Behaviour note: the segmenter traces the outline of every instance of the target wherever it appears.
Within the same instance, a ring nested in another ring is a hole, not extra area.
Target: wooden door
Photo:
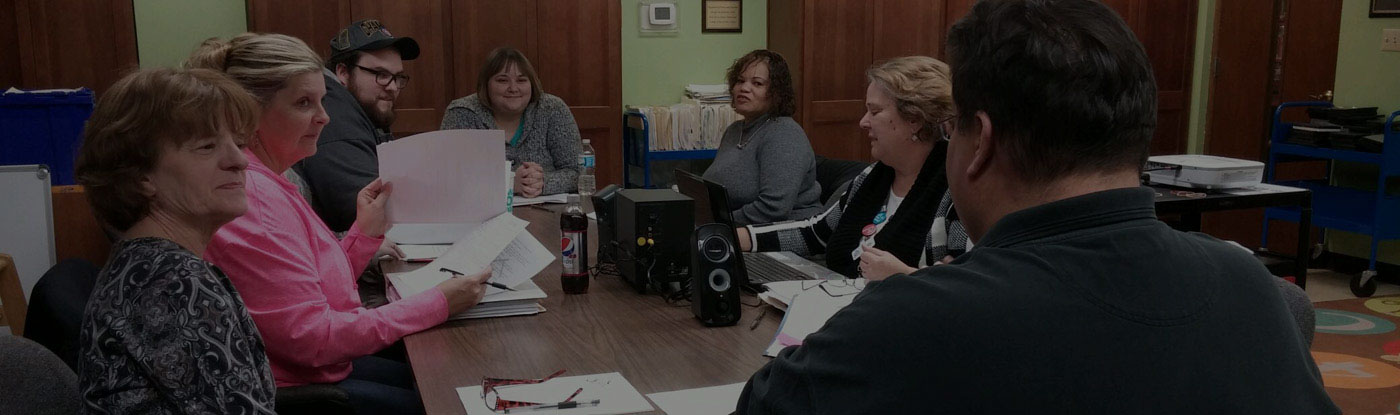
[[[280,33],[301,39],[316,51],[319,56],[328,57],[330,52],[330,41],[340,30],[353,21],[350,0],[309,0],[287,1],[263,0],[247,0],[247,24],[249,31],[263,33]]]
[[[620,36],[621,30],[621,6],[617,0],[555,0],[540,3],[537,7],[536,45],[537,55],[532,59],[546,91],[563,99],[570,107],[583,139],[589,139],[596,153],[597,179],[599,184],[622,183],[621,66]]]
[[[1207,154],[1261,161],[1265,158],[1273,110],[1278,102],[1306,99],[1331,89],[1334,81],[1341,8],[1340,3],[1290,0],[1276,4],[1273,0],[1242,0],[1217,3],[1213,59],[1215,69],[1211,83],[1205,149]],[[1222,212],[1204,215],[1201,230],[1219,238],[1233,240],[1252,247],[1259,246],[1263,220],[1262,209]],[[1296,227],[1279,224],[1272,227],[1268,245],[1271,250],[1287,254],[1295,252]],[[1314,176],[1322,173],[1320,165],[1314,164],[1279,170],[1279,178]],[[1314,229],[1310,234],[1315,241],[1321,234]],[[1259,16],[1274,16],[1266,20]]]
[[[941,56],[945,42],[943,37],[947,30],[940,23],[944,21],[944,9],[942,0],[876,0],[872,4],[873,54],[872,63],[896,57],[917,55],[935,57]]]
[[[99,94],[138,65],[136,46],[133,4],[128,0],[55,0],[38,2],[21,0],[15,3],[13,18],[16,43],[6,44],[3,49],[17,50],[23,88],[66,88],[89,87]]]
[[[453,98],[465,97],[476,92],[476,84],[479,72],[488,54],[497,47],[508,46],[518,49],[537,66],[535,35],[537,2],[533,0],[518,0],[513,7],[499,7],[499,0],[467,0],[451,2],[451,18],[453,22],[452,39],[452,59],[449,66],[456,75],[453,90]]]
[[[863,114],[866,85],[864,72],[872,61],[871,48],[873,37],[871,26],[870,3],[864,0],[822,0],[808,3],[804,10],[803,47],[808,52],[801,58],[804,75],[797,98],[805,103],[800,120],[816,153],[829,158],[870,161],[869,142],[858,123]],[[791,64],[795,57],[785,56]]]
[[[18,39],[15,0],[0,0],[0,45],[11,45],[0,49],[0,90],[6,90],[11,87],[17,87],[22,86],[22,70],[18,45]]]

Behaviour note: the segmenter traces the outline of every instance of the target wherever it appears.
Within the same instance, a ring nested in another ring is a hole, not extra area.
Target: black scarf
[[[875,237],[875,247],[889,252],[911,267],[918,267],[926,244],[926,239],[947,186],[945,168],[946,144],[939,142],[927,156],[914,184],[895,213],[884,227]],[[878,161],[853,195],[849,196],[840,221],[828,241],[825,255],[828,268],[851,278],[859,277],[858,269],[859,259],[851,259],[851,253],[859,244],[862,238],[861,229],[872,223],[875,216],[886,202],[894,180],[895,172],[892,168]]]

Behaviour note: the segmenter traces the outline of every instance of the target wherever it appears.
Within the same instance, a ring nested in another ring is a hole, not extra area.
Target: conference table
[[[670,304],[657,294],[639,294],[615,275],[599,275],[592,279],[586,294],[567,295],[562,292],[558,247],[561,235],[558,222],[563,205],[537,205],[514,208],[514,215],[530,222],[526,229],[555,254],[555,261],[532,279],[549,295],[539,303],[548,310],[537,315],[451,321],[403,339],[424,406],[429,414],[465,414],[465,410],[455,389],[459,387],[481,385],[483,377],[539,379],[563,368],[565,376],[618,372],[643,394],[743,382],[771,359],[762,355],[780,325],[781,312],[760,313],[761,308],[744,306],[740,323],[729,327],[703,327],[691,312],[688,301]],[[589,246],[591,263],[596,256],[596,229],[590,220]],[[413,265],[396,263],[386,265],[388,272],[409,270]],[[758,298],[746,295],[740,301],[749,305],[758,305]],[[757,327],[749,329],[756,319]]]

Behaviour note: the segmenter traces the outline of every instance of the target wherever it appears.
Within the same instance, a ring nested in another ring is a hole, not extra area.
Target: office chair
[[[68,259],[60,262],[46,272],[32,289],[24,336],[46,347],[60,358],[75,374],[78,368],[80,328],[86,305],[95,284],[99,268],[84,259]]]
[[[0,301],[3,305],[3,310],[0,310],[0,315],[8,326],[13,336],[22,336],[26,317],[27,303],[24,296],[22,286],[12,257],[0,252]]]
[[[27,339],[15,336],[0,336],[0,372],[5,375],[0,377],[0,414],[77,414],[83,405],[76,375],[65,367],[65,363],[44,346]]]
[[[31,294],[30,306],[25,325],[25,336],[46,348],[68,367],[68,376],[78,372],[80,330],[87,302],[93,290],[99,271],[92,263],[81,259],[66,259],[47,271],[36,284]],[[335,385],[317,384],[301,386],[278,388],[276,398],[277,412],[284,414],[347,414],[354,413],[344,390]]]
[[[821,194],[820,198],[824,206],[830,206],[833,197],[837,197],[848,188],[850,182],[869,164],[859,161],[831,159],[816,155],[816,179],[821,187]]]

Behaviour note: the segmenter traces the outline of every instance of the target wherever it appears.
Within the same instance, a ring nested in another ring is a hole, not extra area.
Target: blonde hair
[[[897,112],[906,120],[920,122],[922,126],[917,135],[920,141],[931,141],[938,137],[941,122],[954,115],[955,107],[952,96],[952,88],[950,70],[947,64],[931,57],[921,56],[905,56],[891,59],[874,65],[867,70],[866,74],[868,81],[881,87],[895,99]]]
[[[288,79],[305,73],[322,71],[323,61],[308,45],[299,39],[280,34],[243,33],[227,40],[212,38],[204,41],[182,65],[186,68],[204,68],[224,72],[254,95],[261,103],[266,104],[277,91],[283,87]]]
[[[259,104],[245,89],[221,73],[205,69],[154,68],[130,73],[118,81],[99,97],[92,115],[87,121],[75,168],[77,182],[85,187],[86,196],[97,217],[116,230],[125,231],[150,213],[150,199],[141,192],[141,179],[154,169],[166,147],[177,147],[193,139],[230,133],[244,142],[254,133],[261,111]]]

